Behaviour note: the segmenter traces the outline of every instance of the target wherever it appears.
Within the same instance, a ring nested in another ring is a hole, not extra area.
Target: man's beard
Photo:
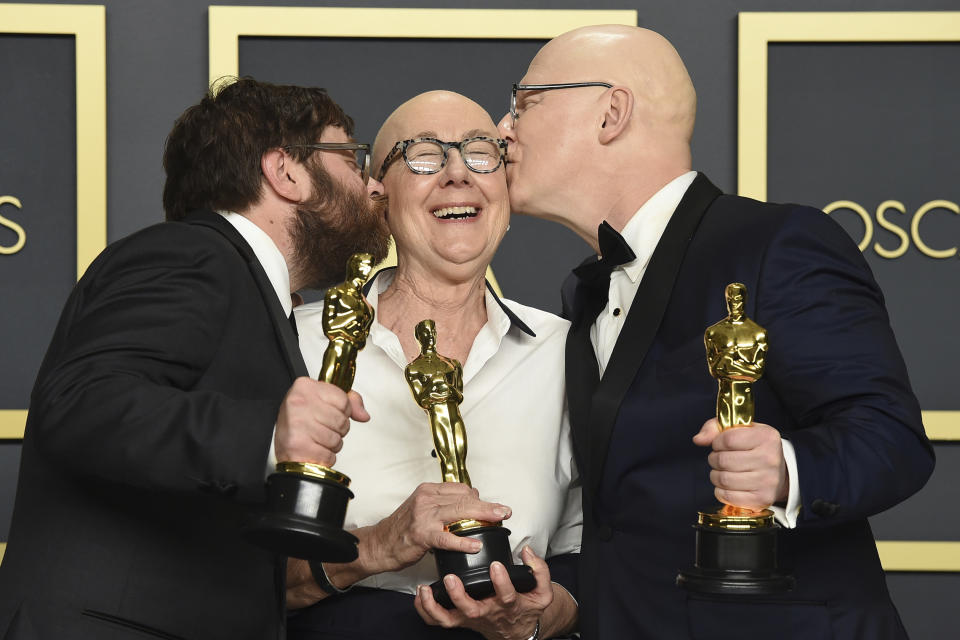
[[[321,289],[342,281],[345,277],[347,261],[353,253],[366,252],[372,254],[374,264],[381,262],[387,255],[389,244],[389,229],[385,220],[386,196],[369,197],[367,193],[346,188],[316,164],[311,163],[310,170],[314,185],[315,197],[298,205],[296,217],[292,219],[289,231],[293,242],[294,255],[291,275],[304,288]]]

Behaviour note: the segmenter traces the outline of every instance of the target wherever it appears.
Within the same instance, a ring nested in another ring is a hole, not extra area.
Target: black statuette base
[[[694,568],[683,571],[676,578],[677,585],[691,592],[721,595],[767,595],[783,593],[792,590],[795,584],[793,576],[777,569],[777,527],[740,531],[696,525],[696,563]]]
[[[497,560],[505,566],[516,592],[525,593],[535,589],[536,582],[531,569],[525,565],[514,565],[509,544],[509,530],[501,526],[492,526],[458,532],[457,535],[478,539],[484,544],[480,552],[472,554],[446,550],[435,550],[435,559],[440,579],[430,585],[434,599],[443,607],[449,609],[454,608],[443,582],[443,577],[451,573],[457,575],[463,583],[467,593],[472,598],[478,600],[491,596],[495,592],[488,565]]]
[[[294,473],[279,472],[270,475],[267,481],[267,501],[270,510],[262,514],[244,528],[243,535],[246,540],[281,555],[315,561],[348,562],[358,558],[358,539],[342,529],[348,501],[355,495],[346,486],[332,480],[309,477]]]

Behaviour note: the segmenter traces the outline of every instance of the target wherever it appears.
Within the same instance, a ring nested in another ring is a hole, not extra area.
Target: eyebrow
[[[474,137],[483,136],[496,138],[497,135],[487,130],[477,128],[464,132],[460,138],[461,140]],[[438,133],[434,131],[426,130],[414,134],[411,139],[416,138],[422,138],[427,137],[439,139],[440,137]]]

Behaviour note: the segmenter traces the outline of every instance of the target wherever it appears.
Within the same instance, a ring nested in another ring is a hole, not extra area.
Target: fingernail
[[[483,546],[481,541],[477,540],[471,540],[470,545],[471,553],[476,553],[481,550]]]
[[[509,517],[511,513],[510,509],[504,506],[499,506],[494,508],[494,512],[497,516],[501,518],[505,518]]]
[[[456,582],[455,581],[455,577],[451,574],[449,574],[444,577],[444,583],[447,588],[451,588],[455,586]]]

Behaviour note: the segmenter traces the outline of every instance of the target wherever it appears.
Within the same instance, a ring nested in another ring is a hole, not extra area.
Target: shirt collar
[[[623,228],[621,234],[636,255],[636,259],[620,267],[634,283],[641,277],[674,211],[697,175],[697,171],[689,171],[672,180],[659,190],[640,207]]]
[[[235,228],[250,246],[265,272],[279,299],[285,315],[289,316],[292,310],[292,303],[288,267],[282,254],[270,236],[257,225],[244,216],[231,211],[216,211],[222,216]]]
[[[536,337],[535,332],[497,296],[490,282],[485,280],[486,289],[485,296],[485,304],[488,316],[488,324],[497,328],[501,337],[506,334],[511,325],[532,337]],[[364,294],[372,306],[376,309],[376,302],[380,293],[386,290],[393,281],[397,267],[393,266],[382,269],[372,276],[363,288]]]

